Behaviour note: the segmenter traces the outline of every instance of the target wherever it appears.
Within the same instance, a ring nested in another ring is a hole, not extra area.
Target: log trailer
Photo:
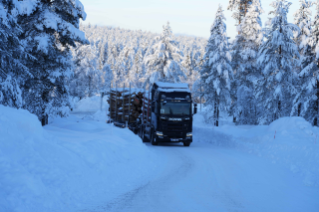
[[[124,120],[127,126],[142,138],[143,142],[151,142],[152,145],[156,145],[161,142],[170,142],[175,143],[182,142],[185,146],[189,146],[193,139],[192,127],[193,123],[193,115],[197,113],[197,105],[193,103],[191,93],[187,83],[177,83],[155,82],[151,88],[151,90],[142,94],[143,97],[139,99],[141,95],[131,94],[126,92],[126,96],[133,100],[124,101],[126,100],[118,99],[123,102],[124,106],[119,108],[130,107],[130,108],[135,107],[135,109],[131,109],[125,117],[121,111],[118,115],[118,112],[114,111],[115,107],[110,105],[110,114],[113,114],[113,118],[111,118],[115,125],[119,126],[120,125],[125,126]],[[115,118],[120,114],[121,120],[115,120]],[[131,102],[131,106],[125,105],[124,102]],[[136,119],[137,114],[137,110],[139,114]],[[127,117],[128,120],[124,119]]]

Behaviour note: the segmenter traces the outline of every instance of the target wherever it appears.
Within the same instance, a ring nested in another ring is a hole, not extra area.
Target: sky
[[[162,33],[162,27],[168,20],[170,23],[174,34],[180,34],[204,37],[204,38],[208,38],[210,34],[210,26],[212,25],[219,3],[223,6],[226,19],[227,31],[227,35],[233,39],[236,35],[236,21],[231,17],[232,12],[227,10],[228,0],[145,0],[115,0],[111,1],[99,0],[81,0],[87,14],[87,19],[83,23],[90,23],[94,25],[111,26],[135,30],[149,31],[158,33]],[[265,13],[261,17],[263,22],[267,21],[268,13],[273,9],[269,5],[273,0],[260,0]],[[293,14],[299,7],[299,0],[290,0],[292,3],[288,17],[288,21],[293,23]]]

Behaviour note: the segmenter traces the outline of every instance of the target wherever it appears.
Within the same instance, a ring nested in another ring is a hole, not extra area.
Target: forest
[[[169,23],[164,24],[162,34],[104,26],[94,26],[90,24],[80,24],[86,17],[84,7],[79,0],[66,1],[62,0],[25,0],[21,1],[3,0],[0,7],[0,50],[0,104],[10,107],[25,109],[36,115],[43,125],[47,125],[49,117],[67,116],[72,109],[72,101],[106,92],[111,88],[129,87],[146,88],[155,81],[178,82],[188,83],[193,93],[195,101],[203,103],[210,109],[206,116],[206,121],[218,126],[221,112],[227,112],[236,124],[262,125],[270,123],[282,117],[293,116],[301,116],[314,125],[318,125],[319,109],[319,61],[319,1],[299,0],[299,9],[294,11],[294,23],[288,23],[287,16],[291,3],[285,0],[276,0],[270,3],[273,9],[269,14],[269,19],[266,25],[262,26],[260,15],[264,12],[260,0],[229,0],[228,10],[233,11],[233,17],[237,22],[238,35],[232,41],[227,35],[227,30],[223,8],[218,6],[210,31],[211,36],[207,39],[198,37],[174,35]],[[312,17],[310,7],[316,7],[316,14]]]

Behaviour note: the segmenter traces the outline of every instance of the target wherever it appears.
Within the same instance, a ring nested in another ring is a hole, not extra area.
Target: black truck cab
[[[173,83],[157,82],[153,84],[151,91],[151,109],[150,126],[148,130],[149,138],[152,144],[155,145],[161,142],[183,142],[185,146],[189,146],[193,139],[192,127],[193,123],[193,104],[192,100],[191,93],[186,83]],[[195,103],[194,114],[196,113],[197,109]]]

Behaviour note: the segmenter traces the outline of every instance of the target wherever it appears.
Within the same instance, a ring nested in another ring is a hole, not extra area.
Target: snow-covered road
[[[43,128],[35,116],[26,111],[3,107],[0,110],[0,211],[25,212],[99,212],[136,211],[141,212],[166,211],[198,211],[277,212],[319,212],[319,144],[317,140],[319,128],[313,127],[302,118],[294,117],[281,118],[268,126],[235,126],[226,117],[221,127],[215,128],[205,123],[201,114],[194,116],[194,141],[189,148],[179,144],[162,144],[154,147],[148,143],[143,143],[139,137],[127,129],[121,129],[105,123],[105,107],[99,112],[99,96],[89,99],[85,99],[77,104],[76,110],[67,118],[51,120],[49,125]]]
[[[177,144],[167,144],[154,147],[149,144],[144,144],[151,148],[161,155],[161,171],[155,176],[142,183],[135,188],[92,210],[92,212],[113,211],[217,211],[221,212],[224,211],[251,211],[255,212],[260,211],[300,212],[301,211],[316,212],[319,208],[319,194],[318,189],[304,186],[300,178],[291,174],[291,172],[282,168],[281,166],[273,164],[264,159],[227,147],[219,147],[209,144],[199,143],[195,141],[191,147],[187,148]]]

